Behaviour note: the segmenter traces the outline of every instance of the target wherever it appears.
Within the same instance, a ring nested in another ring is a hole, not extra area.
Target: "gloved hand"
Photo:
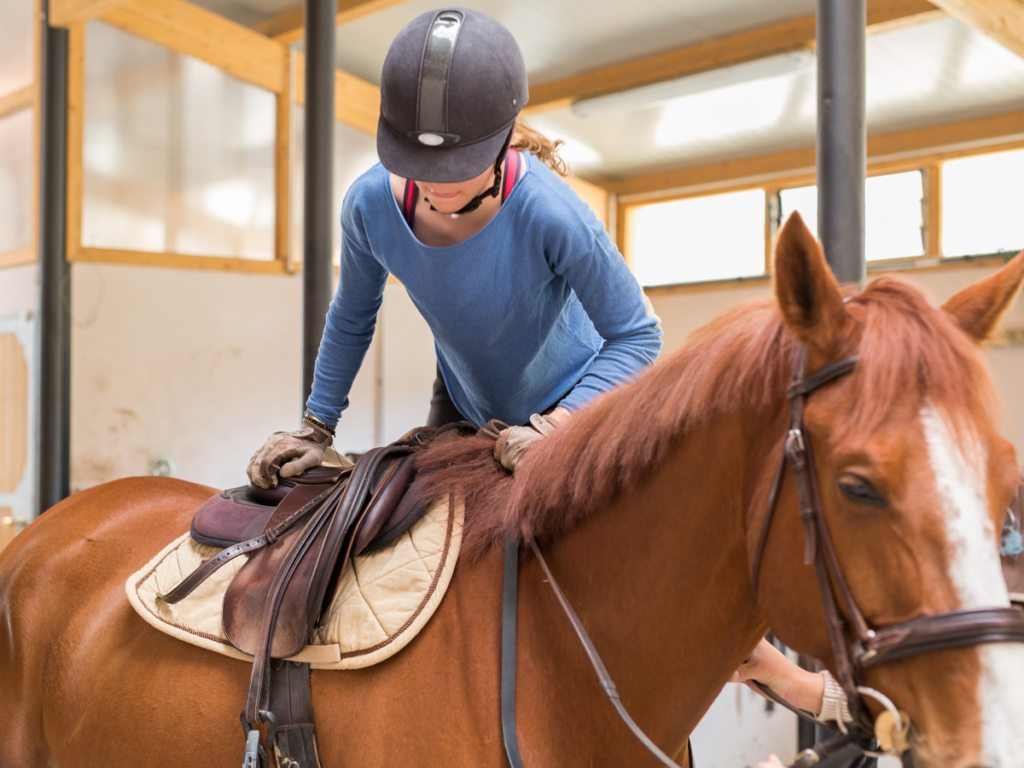
[[[534,414],[530,418],[530,425],[508,427],[500,432],[494,448],[494,457],[507,470],[514,472],[525,454],[533,444],[567,421],[571,416],[571,412],[560,406],[547,415]]]
[[[247,474],[252,482],[262,488],[276,487],[278,483],[278,476],[286,478],[298,475],[310,468],[322,464],[327,450],[334,438],[328,431],[304,418],[303,427],[293,432],[275,432],[252,457],[247,469]]]

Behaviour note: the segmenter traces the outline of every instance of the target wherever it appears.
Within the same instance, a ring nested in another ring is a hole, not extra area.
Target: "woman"
[[[389,272],[401,281],[434,334],[438,373],[428,423],[435,426],[464,419],[479,427],[495,417],[513,426],[501,432],[494,456],[512,472],[529,447],[592,398],[629,378],[656,358],[661,347],[660,322],[600,222],[558,176],[567,172],[552,143],[517,119],[528,98],[526,69],[516,41],[504,27],[484,14],[463,8],[424,13],[404,28],[392,43],[383,66],[377,146],[381,162],[354,182],[343,203],[340,281],[329,311],[302,427],[294,432],[276,432],[252,458],[247,472],[254,483],[267,488],[322,462],[371,338]],[[737,681],[761,674],[791,694],[805,691],[822,701],[816,682],[782,657],[783,666],[760,647],[737,675]]]
[[[248,475],[257,484],[267,488],[322,461],[371,338],[388,273],[397,276],[433,332],[439,372],[429,422],[432,426],[463,418],[480,427],[492,418],[517,426],[503,432],[495,455],[511,472],[531,444],[595,396],[626,379],[657,358],[662,336],[654,313],[648,314],[640,287],[593,213],[557,175],[566,171],[552,143],[517,120],[528,98],[526,69],[516,41],[502,25],[482,13],[461,9],[424,13],[405,27],[392,43],[383,66],[377,145],[380,163],[358,179],[348,191],[342,209],[341,281],[329,311],[302,428],[274,434],[252,459]]]

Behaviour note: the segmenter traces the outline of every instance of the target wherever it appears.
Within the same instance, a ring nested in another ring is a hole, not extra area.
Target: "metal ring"
[[[875,689],[865,686],[857,686],[856,689],[859,694],[870,697],[881,703],[886,710],[895,718],[897,728],[902,732],[905,727],[902,716],[892,701],[886,695]],[[892,748],[884,752],[876,752],[868,750],[862,750],[864,755],[875,758],[877,758],[896,755],[896,749],[895,744]]]

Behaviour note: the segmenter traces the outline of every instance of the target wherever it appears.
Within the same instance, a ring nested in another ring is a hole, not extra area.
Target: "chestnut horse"
[[[499,711],[499,648],[502,558],[495,545],[508,527],[537,540],[616,681],[627,709],[657,744],[683,761],[687,737],[738,665],[770,627],[788,646],[833,665],[814,569],[802,564],[803,541],[792,477],[785,480],[765,556],[758,595],[751,587],[751,564],[784,431],[787,407],[784,392],[798,339],[808,347],[808,371],[859,352],[857,369],[811,396],[805,423],[813,438],[825,515],[856,602],[875,626],[960,608],[1008,604],[995,535],[1018,478],[1014,450],[996,431],[990,382],[977,351],[1024,282],[1024,254],[938,308],[905,282],[883,277],[846,302],[802,220],[790,218],[777,243],[775,299],[743,304],[696,333],[687,346],[627,385],[600,398],[528,454],[514,479],[500,473],[483,438],[469,437],[422,453],[422,468],[440,489],[461,488],[467,499],[466,545],[446,598],[424,631],[397,657],[359,672],[313,672],[312,690],[324,766],[504,766]],[[39,519],[0,556],[0,753],[5,767],[239,766],[244,748],[239,716],[251,667],[161,635],[131,612],[123,583],[164,545],[187,529],[191,515],[214,490],[168,478],[116,481],[72,496]],[[920,768],[1023,768],[1024,646],[1000,644],[933,652],[871,669],[867,681],[912,716],[914,755]],[[639,766],[656,764],[618,720],[534,559],[524,560],[519,593],[518,732],[526,766]]]

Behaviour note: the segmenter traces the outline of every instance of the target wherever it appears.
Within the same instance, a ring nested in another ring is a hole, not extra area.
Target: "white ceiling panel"
[[[566,155],[578,173],[615,178],[805,147],[814,143],[816,112],[816,74],[812,71],[794,75],[780,76],[683,97],[658,106],[585,120],[564,109],[535,116],[530,123],[550,136],[567,140]],[[987,37],[950,18],[870,37],[867,44],[867,102],[869,134],[881,134],[1024,108],[1024,61]]]
[[[534,126],[568,142],[565,153],[577,172],[595,177],[618,178],[803,147],[814,143],[816,76],[813,70],[699,93],[657,105],[585,120],[564,109],[534,116]],[[466,5],[494,16],[514,33],[523,50],[532,84],[540,84],[614,64],[814,14],[816,0],[634,0],[626,5],[619,0],[472,0]],[[868,39],[867,102],[870,135],[1024,109],[1024,61],[982,34],[954,20],[946,19],[873,36]],[[395,35],[414,16],[440,6],[436,0],[410,0],[338,28],[337,59],[340,67],[376,84],[388,46]],[[255,23],[295,7],[294,0],[198,0],[202,5],[244,23]]]
[[[815,0],[634,0],[626,4],[616,0],[478,0],[461,4],[488,14],[504,24],[518,40],[526,61],[531,83],[544,83],[611,64],[628,61],[672,49],[813,14]],[[401,28],[417,15],[442,6],[435,0],[412,0],[339,27],[337,41],[338,66],[377,84],[388,45]]]

